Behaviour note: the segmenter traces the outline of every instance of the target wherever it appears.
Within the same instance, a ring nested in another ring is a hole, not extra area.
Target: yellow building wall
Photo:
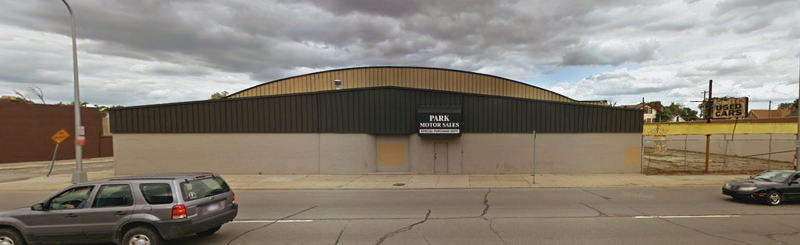
[[[753,123],[743,122],[736,123],[732,122],[728,123],[662,123],[644,124],[643,135],[695,135],[718,134],[797,134],[797,123],[782,122],[770,123]]]

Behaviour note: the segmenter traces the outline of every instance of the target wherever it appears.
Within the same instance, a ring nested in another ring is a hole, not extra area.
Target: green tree
[[[778,109],[787,109],[796,110],[798,106],[798,99],[796,99],[792,102],[782,103],[779,104]]]
[[[94,104],[94,107],[98,109],[98,111],[99,111],[103,113],[107,113],[109,110],[119,108],[123,108],[123,106],[119,105],[108,106],[102,105]]]
[[[688,107],[683,107],[681,112],[680,115],[683,120],[688,121],[692,121],[697,120],[699,119],[698,115],[698,111],[696,111]]]
[[[225,99],[228,95],[229,93],[227,91],[223,91],[221,92],[217,92],[213,94],[212,94],[210,99],[213,100]]]
[[[664,106],[662,111],[656,114],[656,120],[659,122],[667,122],[671,120],[676,116],[678,116],[685,121],[689,121],[698,120],[698,115],[697,117],[698,112],[682,105],[678,103],[672,103],[668,106]]]
[[[74,105],[74,101],[69,101],[71,102],[64,104],[66,103],[60,102],[57,104],[55,105],[67,105],[72,106]],[[88,102],[82,101],[80,106],[82,107],[86,107],[90,104]]]

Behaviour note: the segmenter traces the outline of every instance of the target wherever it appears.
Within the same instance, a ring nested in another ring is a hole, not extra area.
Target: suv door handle
[[[78,215],[71,213],[69,213],[65,215],[65,217],[72,218],[78,217],[76,216]]]
[[[125,215],[128,214],[124,211],[117,211],[113,214],[118,215]]]

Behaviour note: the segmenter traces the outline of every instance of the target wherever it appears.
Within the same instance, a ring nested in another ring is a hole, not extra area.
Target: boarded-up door
[[[409,172],[408,157],[408,137],[402,136],[376,136],[376,146],[377,154],[376,158],[377,164],[377,170],[380,172]]]
[[[435,143],[434,148],[434,170],[436,174],[444,174],[448,173],[448,143]]]

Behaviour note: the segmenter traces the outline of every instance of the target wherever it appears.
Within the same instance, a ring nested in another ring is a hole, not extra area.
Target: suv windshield
[[[751,177],[754,179],[769,181],[774,182],[782,182],[786,181],[788,177],[792,174],[792,172],[776,171],[765,171]]]
[[[228,192],[230,189],[226,183],[219,177],[211,177],[208,178],[192,180],[185,182],[181,183],[181,188],[184,200],[189,201],[197,199],[211,196],[223,193]]]

